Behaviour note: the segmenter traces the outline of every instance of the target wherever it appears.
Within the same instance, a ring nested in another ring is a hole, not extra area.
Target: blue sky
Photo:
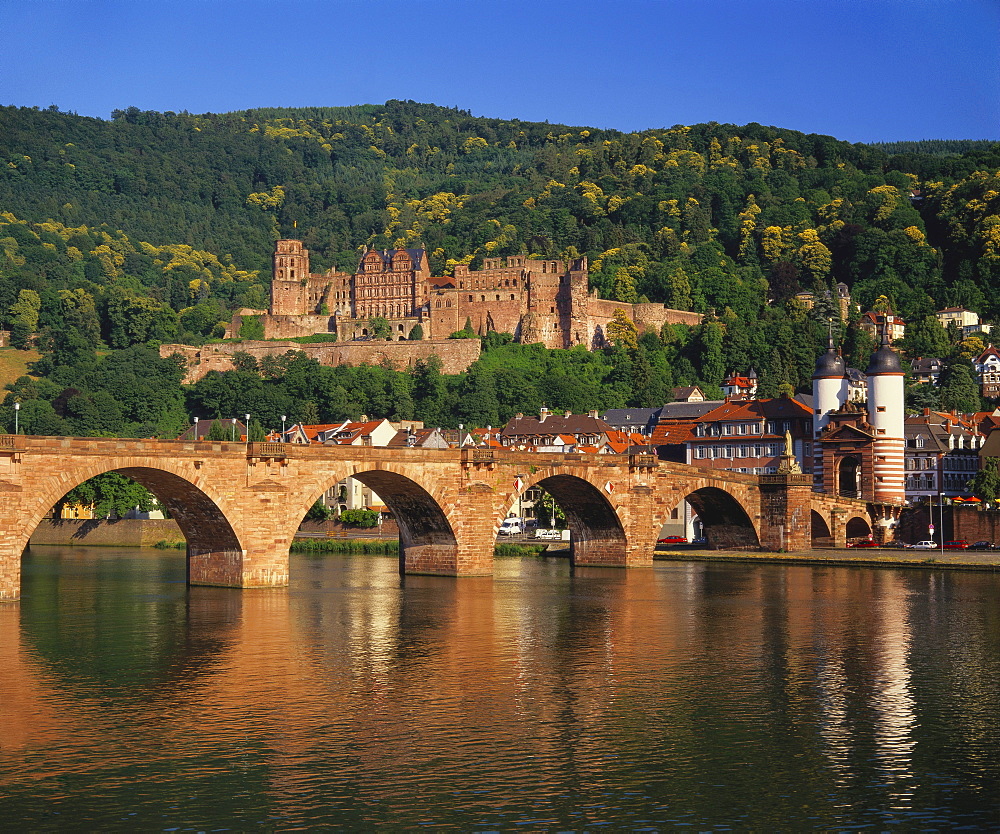
[[[622,0],[565,2],[509,0],[325,0],[0,0],[0,104],[49,107],[107,118],[114,108],[224,112],[258,106],[332,106],[409,99],[472,110],[474,115],[633,130],[712,121],[741,124],[753,121],[857,142],[931,138],[1000,139],[1000,0]]]

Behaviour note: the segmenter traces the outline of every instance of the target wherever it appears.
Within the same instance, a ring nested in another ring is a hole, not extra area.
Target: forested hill
[[[802,288],[821,293],[843,281],[862,310],[880,298],[915,326],[908,349],[917,355],[941,349],[940,336],[926,321],[942,305],[965,305],[994,320],[1000,309],[1000,144],[965,142],[898,143],[880,148],[756,124],[679,126],[635,133],[477,117],[459,110],[405,101],[342,108],[265,109],[221,114],[156,113],[127,108],[106,121],[48,109],[0,108],[0,323],[22,341],[35,331],[43,352],[72,341],[74,350],[210,338],[233,307],[265,305],[270,255],[276,237],[301,237],[314,255],[314,269],[355,267],[358,247],[427,246],[435,274],[448,271],[457,260],[518,253],[590,257],[593,284],[603,297],[632,302],[643,298],[705,313],[704,325],[663,334],[662,345],[639,345],[639,351],[666,350],[674,382],[717,385],[726,371],[755,367],[775,387],[807,388],[813,359],[825,340],[824,319],[838,312],[822,302],[808,315],[789,298]],[[847,330],[849,358],[862,363],[867,346]],[[43,370],[66,360],[66,352],[46,357]],[[620,392],[595,407],[618,403]]]

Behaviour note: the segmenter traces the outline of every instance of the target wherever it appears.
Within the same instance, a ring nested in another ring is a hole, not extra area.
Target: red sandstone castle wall
[[[196,382],[212,370],[224,371],[233,369],[232,355],[238,351],[247,353],[258,359],[267,355],[282,355],[288,351],[301,351],[326,366],[388,363],[400,370],[414,366],[417,361],[436,355],[442,360],[442,372],[452,374],[464,372],[480,355],[481,347],[478,339],[432,340],[396,342],[385,341],[305,344],[285,341],[248,341],[208,345],[201,347],[181,345],[162,345],[159,354],[166,357],[176,353],[184,357],[188,366],[184,383]]]

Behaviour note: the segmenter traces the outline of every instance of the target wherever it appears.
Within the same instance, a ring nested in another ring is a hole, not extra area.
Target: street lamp
[[[282,429],[281,442],[285,442],[286,423],[287,415],[282,415],[281,419],[282,421]]]
[[[194,439],[195,441],[199,440],[198,428],[199,420],[198,416],[193,417],[194,431]]]
[[[943,509],[944,493],[939,490],[939,516],[940,526],[941,548],[942,558],[944,558],[945,547],[944,526],[944,514]]]
[[[233,417],[232,420],[232,441],[235,442],[236,438],[236,430],[237,418]]]
[[[246,438],[248,443],[250,440],[250,436],[249,438],[250,430],[250,415],[248,412],[245,416]]]
[[[19,417],[20,403],[16,401],[13,405],[14,410],[15,422],[15,435],[19,434]]]

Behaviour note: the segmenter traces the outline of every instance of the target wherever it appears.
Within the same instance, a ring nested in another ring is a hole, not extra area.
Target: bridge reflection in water
[[[674,827],[688,821],[714,826],[849,829],[864,827],[994,827],[1000,766],[995,754],[1000,715],[1000,651],[990,631],[968,625],[989,622],[1000,587],[997,575],[915,570],[661,563],[647,572],[572,568],[563,560],[498,560],[497,578],[397,577],[393,560],[373,557],[293,558],[290,589],[234,594],[211,588],[183,588],[183,558],[173,554],[43,548],[27,559],[24,601],[0,608],[0,649],[5,694],[0,701],[0,791],[6,811],[29,830],[67,819],[85,829],[175,827],[415,827],[429,820],[460,829]]]
[[[0,597],[19,598],[21,554],[33,530],[58,499],[83,481],[107,471],[119,472],[148,488],[177,520],[187,542],[189,584],[249,588],[287,585],[289,546],[303,516],[321,494],[349,476],[378,492],[399,524],[401,548],[400,569],[403,574],[490,575],[493,570],[492,549],[500,524],[525,490],[538,486],[552,494],[564,512],[572,535],[572,562],[578,566],[650,567],[656,536],[672,510],[686,499],[698,512],[710,545],[789,550],[806,549],[820,536],[842,547],[850,524],[869,526],[879,509],[861,501],[813,493],[811,476],[791,473],[757,476],[662,462],[650,454],[614,455],[544,454],[476,449],[447,450],[309,446],[273,443],[240,443],[8,436],[0,441]]]

